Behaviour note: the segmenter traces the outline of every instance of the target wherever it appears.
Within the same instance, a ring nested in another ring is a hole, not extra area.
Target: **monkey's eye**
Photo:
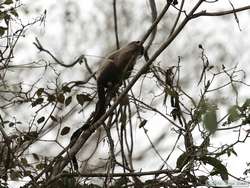
[[[137,46],[138,45],[142,45],[141,41],[136,41]]]

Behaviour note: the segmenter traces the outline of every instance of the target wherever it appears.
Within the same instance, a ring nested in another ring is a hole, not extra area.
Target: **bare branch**
[[[208,12],[205,10],[200,12],[193,15],[192,18],[196,18],[202,16],[222,16],[231,14],[235,14],[235,13],[247,10],[250,10],[250,4],[249,6],[245,6],[240,8],[237,8],[233,10],[220,11],[214,12]]]
[[[86,60],[87,61],[85,56],[84,55],[80,55],[77,59],[70,64],[65,64],[59,60],[48,50],[43,47],[38,38],[36,38],[36,42],[33,42],[33,43],[37,48],[38,50],[46,53],[50,55],[55,62],[64,67],[72,67],[76,64],[79,63],[81,64],[83,60],[84,60],[86,64]]]

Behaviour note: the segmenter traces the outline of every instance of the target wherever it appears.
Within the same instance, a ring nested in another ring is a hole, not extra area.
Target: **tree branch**
[[[86,64],[87,61],[85,56],[84,55],[80,55],[77,59],[70,64],[65,64],[59,60],[48,50],[43,47],[38,38],[35,38],[35,39],[37,41],[32,43],[36,46],[38,50],[46,53],[50,55],[55,62],[64,67],[73,67],[75,64],[80,63],[84,60]]]
[[[113,6],[114,20],[114,26],[115,34],[116,44],[116,48],[119,49],[120,48],[119,41],[118,29],[117,18],[117,13],[116,4],[116,0],[113,0]]]
[[[250,4],[249,6],[245,6],[240,8],[237,8],[233,10],[220,11],[216,12],[208,12],[205,10],[195,14],[192,17],[192,19],[195,18],[202,16],[221,16],[231,14],[235,14],[233,13],[240,12],[245,10],[249,10],[250,8]]]

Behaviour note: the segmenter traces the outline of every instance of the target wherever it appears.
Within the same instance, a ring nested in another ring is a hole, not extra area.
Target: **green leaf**
[[[39,98],[44,91],[44,88],[39,88],[36,92],[36,93]]]
[[[204,116],[203,122],[205,127],[209,132],[213,134],[213,132],[214,134],[218,126],[217,122],[217,118],[216,111],[213,109],[211,109],[207,111]]]
[[[7,13],[0,11],[0,21],[1,21],[5,18],[5,14]],[[2,5],[1,7],[0,5],[0,9],[3,9]]]
[[[205,156],[200,159],[204,164],[209,164],[215,168],[215,169],[220,175],[223,181],[224,180],[228,180],[228,172],[226,168],[221,162],[221,161],[217,159],[212,157]]]
[[[235,105],[231,107],[228,112],[229,114],[228,119],[228,123],[231,123],[236,121],[240,119],[241,117],[241,115],[238,109],[238,106]]]
[[[13,0],[6,0],[4,3],[5,5],[9,5],[13,3]]]
[[[17,181],[20,177],[21,179],[21,173],[17,171],[11,171],[10,174],[10,179],[14,181]]]
[[[176,163],[176,167],[180,169],[182,169],[189,161],[190,157],[187,152],[185,152],[181,154],[178,158]]]
[[[61,132],[61,134],[62,136],[68,134],[70,130],[70,127],[64,127]]]
[[[246,99],[246,100],[242,106],[242,107],[244,110],[248,108],[250,105],[250,99]]]
[[[45,164],[41,163],[40,163],[35,166],[37,170],[42,170],[47,166]]]
[[[37,120],[38,125],[39,124],[42,123],[45,119],[45,117],[43,116],[41,117]]]
[[[28,165],[29,167],[27,159],[25,158],[21,158],[21,161],[22,165],[27,167]]]

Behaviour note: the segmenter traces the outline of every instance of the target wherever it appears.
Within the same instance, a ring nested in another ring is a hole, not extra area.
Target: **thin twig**
[[[118,29],[117,18],[117,13],[116,4],[116,0],[113,0],[113,6],[114,20],[114,28],[115,34],[116,44],[116,48],[119,49],[120,48],[119,41]]]
[[[222,16],[226,15],[235,14],[236,12],[240,12],[245,10],[249,10],[250,9],[250,5],[248,6],[246,6],[234,9],[235,10],[230,10],[222,11],[212,12],[202,11],[192,15],[192,19],[202,16]]]

